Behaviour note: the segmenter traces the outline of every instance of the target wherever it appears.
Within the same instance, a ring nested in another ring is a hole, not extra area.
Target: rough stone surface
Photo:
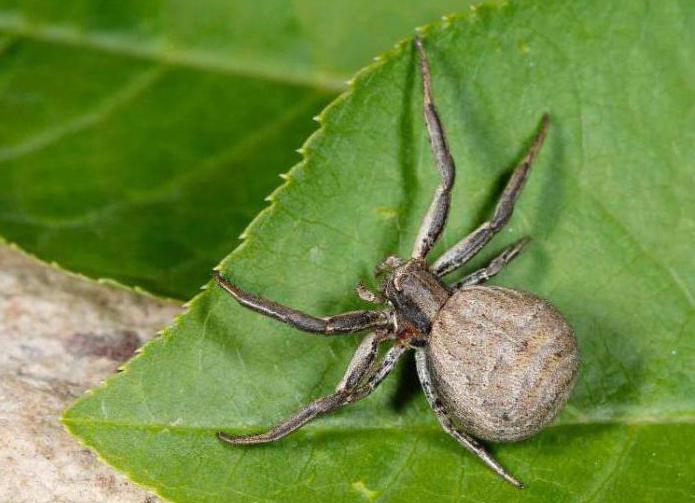
[[[465,288],[452,295],[435,319],[427,352],[428,360],[434,383],[448,412],[455,417],[465,431],[479,438],[492,441],[515,441],[531,436],[550,422],[563,406],[575,382],[578,359],[576,342],[571,328],[555,308],[545,301],[528,293],[505,288],[476,286]]]
[[[131,292],[124,289],[83,279],[43,264],[7,246],[0,247],[0,502],[154,502],[159,500],[112,470],[66,433],[59,421],[62,412],[75,398],[114,372],[147,339],[151,337],[180,311],[178,304]]]

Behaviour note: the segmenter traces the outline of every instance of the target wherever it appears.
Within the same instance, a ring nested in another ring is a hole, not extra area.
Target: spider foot
[[[266,438],[264,434],[254,435],[247,435],[233,436],[223,432],[218,432],[216,435],[219,440],[226,443],[233,445],[250,445],[270,442],[275,439],[270,438]]]

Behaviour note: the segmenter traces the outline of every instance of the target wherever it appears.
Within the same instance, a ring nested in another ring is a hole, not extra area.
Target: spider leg
[[[374,327],[379,328],[386,328],[390,323],[388,314],[383,311],[371,311],[367,310],[355,311],[324,318],[318,318],[261,297],[245,292],[220,275],[219,271],[214,271],[214,278],[221,287],[243,306],[266,316],[288,324],[303,331],[328,335],[339,333],[350,333]]]
[[[450,272],[459,267],[473,257],[507,223],[511,216],[516,202],[528,176],[531,167],[544,141],[549,125],[549,116],[545,113],[542,118],[541,126],[526,155],[514,170],[497,204],[492,218],[484,223],[439,257],[433,264],[430,269],[434,274],[441,276]]]
[[[497,274],[520,253],[529,240],[529,237],[525,237],[505,249],[486,266],[466,276],[452,286],[452,290],[456,290],[466,286],[477,285],[485,282]]]
[[[518,488],[524,488],[523,484],[507,472],[486,450],[478,441],[456,428],[453,422],[448,415],[432,383],[424,349],[417,349],[415,354],[418,375],[427,399],[439,422],[443,429],[469,451],[477,456],[490,468],[505,480]]]
[[[383,340],[383,336],[371,334],[360,344],[353,357],[343,378],[337,387],[335,392],[313,401],[298,412],[264,433],[244,436],[231,436],[222,432],[218,433],[218,438],[224,442],[236,445],[242,445],[266,443],[279,440],[319,416],[330,412],[342,406],[364,398],[372,392],[392,370],[399,358],[407,350],[405,346],[397,345],[390,348],[380,363],[375,366],[375,361],[378,351],[378,345]]]
[[[424,258],[432,248],[439,237],[445,225],[449,210],[451,198],[451,192],[455,177],[455,167],[453,159],[450,153],[445,134],[432,97],[431,86],[431,77],[427,57],[420,39],[415,37],[414,42],[418,52],[423,86],[425,120],[433,157],[439,170],[441,179],[427,213],[422,222],[417,236],[411,256],[416,259]]]

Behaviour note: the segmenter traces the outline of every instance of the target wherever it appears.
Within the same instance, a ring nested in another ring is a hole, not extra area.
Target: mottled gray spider
[[[448,214],[454,177],[454,164],[432,97],[429,66],[421,41],[415,38],[423,84],[425,119],[433,156],[442,178],[417,236],[410,260],[390,256],[376,269],[385,276],[377,295],[358,283],[357,293],[362,300],[386,306],[381,310],[365,310],[318,318],[243,291],[216,272],[216,281],[243,306],[307,332],[329,335],[352,333],[367,329],[374,330],[360,343],[336,391],[312,402],[296,414],[264,433],[245,436],[217,435],[229,444],[257,444],[278,440],[317,417],[368,396],[391,371],[400,357],[409,349],[415,349],[418,375],[427,399],[443,429],[503,478],[517,487],[523,487],[484,448],[475,438],[493,441],[514,441],[529,437],[550,422],[563,406],[574,384],[577,367],[577,349],[572,329],[550,304],[528,293],[507,288],[478,286],[496,274],[518,254],[527,242],[525,238],[508,247],[485,267],[468,275],[453,285],[444,284],[441,277],[460,267],[476,255],[509,220],[530,168],[544,140],[549,122],[547,114],[527,154],[515,169],[499,200],[492,217],[429,265],[424,260],[442,232]],[[394,343],[378,362],[379,345],[387,340]]]

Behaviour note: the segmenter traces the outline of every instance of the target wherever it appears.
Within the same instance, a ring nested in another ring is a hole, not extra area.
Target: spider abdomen
[[[514,441],[529,437],[540,430],[556,416],[568,397],[574,384],[578,363],[576,342],[571,328],[555,308],[545,301],[531,294],[506,288],[474,286],[456,291],[440,311],[434,321],[427,350],[433,382],[449,414],[460,423],[462,429],[479,438],[492,441]]]

